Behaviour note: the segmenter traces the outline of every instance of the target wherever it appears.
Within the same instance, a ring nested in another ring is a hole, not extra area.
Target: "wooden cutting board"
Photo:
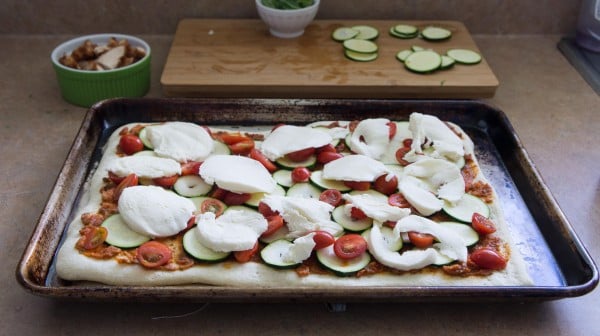
[[[179,23],[161,78],[164,95],[174,97],[266,97],[311,98],[485,98],[493,96],[499,83],[485,59],[477,65],[457,65],[447,70],[441,70],[428,74],[416,74],[409,71],[395,57],[397,52],[415,45],[432,49],[440,53],[452,48],[464,48],[479,51],[468,31],[462,23],[454,21],[379,21],[317,20],[310,24],[301,37],[293,39],[282,39],[271,36],[262,20],[186,19]],[[358,62],[347,59],[344,55],[342,45],[331,38],[331,34],[336,27],[366,24],[377,28],[380,34],[376,42],[379,48],[379,57],[373,62]],[[408,23],[422,28],[431,24],[449,29],[453,34],[449,41],[431,42],[418,38],[404,40],[392,37],[388,32],[391,26],[400,23]]]

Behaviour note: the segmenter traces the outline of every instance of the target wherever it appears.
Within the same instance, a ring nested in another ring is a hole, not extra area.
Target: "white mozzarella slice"
[[[359,122],[349,138],[348,144],[351,150],[355,153],[365,155],[374,159],[379,159],[385,152],[390,142],[389,135],[389,120],[382,118],[376,118],[374,119],[366,119]]]
[[[121,177],[131,174],[135,174],[140,178],[156,178],[176,175],[181,173],[181,165],[176,161],[171,159],[145,155],[135,155],[133,156],[127,156],[118,158],[112,162],[107,168],[107,170]]]
[[[126,224],[134,231],[147,236],[156,237],[165,237],[174,235],[186,228],[188,222],[196,208],[192,201],[160,187],[154,186],[132,186],[124,189],[119,198],[118,203],[118,210]]]
[[[445,160],[440,159],[424,158],[405,167],[403,172],[405,176],[414,176],[426,182],[435,192],[439,198],[444,199],[450,202],[456,202],[462,197],[465,191],[465,184],[459,168],[454,164]]]
[[[382,163],[368,156],[356,154],[357,155],[348,155],[325,164],[323,168],[323,178],[332,180],[351,181],[367,181],[371,182],[380,176],[389,172],[389,169]]]
[[[311,198],[289,197],[274,195],[268,195],[261,201],[268,205],[273,211],[278,211],[283,218],[289,231],[288,237],[294,238],[302,236],[312,231],[319,230],[323,230],[328,232],[335,236],[340,234],[343,230],[342,226],[331,220],[331,212],[334,208],[330,204]]]
[[[241,251],[251,249],[257,241],[258,237],[267,230],[268,226],[267,220],[260,213],[247,211],[231,210],[216,218],[214,213],[208,212],[196,216],[197,229],[197,236],[200,243],[213,250],[219,252]]]
[[[328,144],[333,140],[330,134],[321,130],[316,128],[288,125],[283,125],[272,131],[263,141],[260,148],[262,153],[271,160],[276,160],[290,153],[308,148],[316,148],[324,146]]]
[[[151,143],[155,151],[159,156],[171,158],[179,162],[196,161],[202,161],[208,157],[212,151],[214,146],[213,140],[207,131],[202,127],[193,123],[181,122],[169,122],[163,124],[147,126],[146,131],[148,139]]]
[[[426,218],[414,215],[411,215],[399,220],[394,228],[394,234],[399,236],[401,232],[408,232],[413,231],[430,234],[434,236],[438,242],[434,246],[440,253],[454,260],[466,261],[468,253],[465,242],[462,237],[450,229],[433,221]]]
[[[383,237],[380,227],[378,225],[374,225],[366,239],[367,241],[369,251],[377,261],[386,266],[396,269],[406,271],[423,268],[435,262],[438,254],[436,250],[432,248],[430,248],[423,250],[411,250],[399,253],[390,249],[389,245]]]
[[[428,216],[442,209],[443,205],[443,201],[437,198],[433,193],[419,186],[419,181],[414,177],[410,176],[406,176],[399,182],[399,189],[409,203],[421,214],[425,216]]]
[[[290,246],[288,251],[283,255],[282,260],[286,262],[297,264],[309,258],[316,244],[313,238],[316,233],[310,233],[306,235],[295,239]]]
[[[464,155],[463,141],[443,122],[435,116],[422,114],[415,112],[410,115],[409,122],[409,128],[413,136],[413,140],[410,153],[404,158],[410,161],[414,161],[417,157],[415,153],[421,154],[423,152],[421,147],[424,143],[426,147],[432,146],[435,151],[432,156],[438,156],[447,158],[453,161],[457,160]]]
[[[271,175],[265,167],[257,161],[247,157],[232,155],[213,155],[204,161],[200,168],[200,174],[204,181],[210,184],[216,183],[220,188],[239,193],[256,193],[260,192],[269,193],[275,189],[276,184]]]
[[[379,222],[393,221],[397,221],[404,217],[409,215],[411,211],[409,209],[392,206],[387,202],[387,198],[382,198],[367,194],[358,194],[356,195],[344,194],[343,199],[347,201],[346,207],[356,207],[363,211],[367,217],[371,218]]]

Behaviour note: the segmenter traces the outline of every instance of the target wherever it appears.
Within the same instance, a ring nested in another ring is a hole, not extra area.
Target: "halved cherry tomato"
[[[119,147],[126,155],[131,155],[143,150],[144,146],[141,140],[138,136],[131,134],[125,134],[120,137]]]
[[[316,234],[313,236],[313,240],[315,243],[314,250],[318,250],[326,247],[331,245],[335,243],[335,237],[330,233],[326,231],[318,230],[313,232]]]
[[[186,225],[186,228],[182,231],[186,231],[193,227],[195,225],[196,217],[195,215],[192,215],[188,221]]]
[[[157,241],[150,241],[145,243],[138,247],[136,255],[137,260],[139,261],[141,265],[147,268],[155,268],[159,267],[168,263],[172,257],[172,252],[168,246],[164,244]]]
[[[421,248],[425,248],[429,247],[433,244],[434,238],[433,236],[429,234],[416,232],[415,231],[411,231],[407,233],[411,243],[417,247]]]
[[[107,228],[100,226],[88,226],[85,233],[84,237],[83,248],[86,250],[91,250],[101,246],[104,242],[108,234]]]
[[[308,148],[292,152],[285,155],[285,157],[291,161],[296,162],[301,162],[306,160],[315,153],[316,149],[311,147],[309,148]]]
[[[411,163],[404,159],[404,156],[411,150],[410,147],[401,147],[395,152],[396,159],[400,165],[405,166],[409,165]]]
[[[222,201],[228,192],[227,190],[217,187],[215,187],[210,196],[217,199]]]
[[[189,161],[181,164],[181,174],[182,176],[191,175],[197,175],[199,174],[199,170],[202,163],[203,162],[195,161]]]
[[[325,151],[318,154],[317,155],[317,162],[322,163],[320,164],[325,164],[343,157],[343,155],[334,151]]]
[[[258,206],[258,211],[266,218],[270,217],[271,216],[280,214],[276,211],[273,211],[270,207],[270,206],[263,202],[260,202]]]
[[[200,209],[199,209],[201,213],[211,212],[215,214],[215,217],[222,215],[226,207],[224,203],[217,199],[211,198],[208,199],[204,200],[200,205]]]
[[[410,208],[410,204],[406,199],[403,194],[399,193],[395,193],[395,194],[390,195],[388,199],[388,204],[392,206],[396,206],[402,208]]]
[[[386,195],[390,195],[392,194],[397,190],[398,186],[398,179],[396,176],[392,176],[390,179],[387,174],[379,177],[375,180],[374,185],[374,189],[379,192]]]
[[[408,138],[404,139],[402,143],[404,147],[410,148],[412,145],[413,140],[411,138]]]
[[[242,263],[244,263],[250,261],[254,255],[258,252],[259,247],[258,240],[251,249],[240,251],[234,251],[233,255],[237,262]]]
[[[507,263],[506,259],[493,250],[488,248],[480,248],[472,252],[469,257],[471,261],[481,268],[496,270],[500,270],[505,268]]]
[[[344,181],[344,184],[348,187],[354,190],[364,191],[370,189],[371,183],[367,181]]]
[[[359,123],[360,123],[360,120],[352,120],[354,121],[350,121],[348,125],[348,128],[350,132],[354,132],[354,131]]]
[[[355,220],[361,220],[367,218],[367,216],[361,209],[356,207],[352,207],[350,213],[351,218]]]
[[[271,130],[271,132],[282,126],[287,125],[283,123],[277,123],[279,124],[274,125]]]
[[[337,152],[335,147],[331,144],[327,144],[327,145],[320,147],[316,148],[316,153],[318,154],[324,152]]]
[[[176,182],[178,178],[178,175],[172,175],[174,176],[170,176],[157,178],[152,179],[153,183],[164,188],[168,189],[172,187]]]
[[[271,173],[272,173],[277,170],[277,169],[276,165],[272,162],[262,153],[258,150],[254,148],[250,150],[249,157],[259,162]]]
[[[355,258],[359,256],[365,252],[367,248],[367,242],[361,235],[357,234],[347,234],[340,237],[335,241],[334,246],[334,252],[336,256],[342,259],[350,259]]]
[[[493,221],[478,213],[474,213],[472,216],[472,227],[475,231],[481,235],[485,235],[493,233],[496,231],[495,225]]]
[[[117,185],[122,182],[125,177],[121,177],[109,171],[108,174],[109,179],[115,184]]]
[[[250,152],[254,147],[254,142],[255,141],[250,138],[245,139],[245,140],[238,142],[234,144],[228,145],[229,149],[231,150],[232,154],[238,155],[242,155],[244,156],[249,154]]]
[[[241,205],[248,201],[251,197],[252,195],[248,193],[241,193],[227,192],[223,200],[224,203],[230,206],[233,205]]]
[[[118,200],[121,194],[125,188],[138,185],[138,179],[137,175],[133,174],[130,174],[124,178],[123,179],[117,186],[113,194],[114,201]]]
[[[342,200],[342,195],[340,191],[335,189],[327,189],[322,192],[319,197],[319,200],[323,202],[327,203],[335,207],[336,207],[341,204]]]
[[[396,123],[390,121],[390,122],[387,123],[387,125],[389,128],[389,139],[391,140],[395,135],[397,131],[397,127]]]
[[[281,228],[284,224],[284,220],[282,216],[278,214],[267,217],[266,218],[268,223],[268,227],[266,231],[262,233],[261,237],[267,237],[275,232]]]
[[[291,178],[294,183],[299,183],[306,182],[309,180],[311,172],[305,167],[297,167],[292,170],[291,174]]]
[[[222,132],[222,133],[215,134],[215,138],[220,141],[226,144],[234,155],[248,155],[254,147],[254,142],[251,138],[240,133],[239,132],[235,133]]]

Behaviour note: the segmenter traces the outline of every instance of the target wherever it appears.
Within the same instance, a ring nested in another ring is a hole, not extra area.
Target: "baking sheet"
[[[316,301],[339,302],[393,301],[451,301],[462,300],[475,301],[490,300],[523,301],[557,299],[583,295],[591,291],[598,283],[597,268],[538,174],[504,113],[488,105],[474,101],[369,100],[199,99],[115,99],[98,103],[88,111],[49,199],[25,250],[17,270],[17,278],[23,287],[34,294],[54,298],[142,301],[192,301],[196,302],[225,301]],[[320,120],[350,120],[382,116],[394,120],[406,120],[413,111],[435,115],[459,125],[471,136],[476,146],[476,154],[484,172],[497,192],[519,252],[524,256],[535,285],[524,287],[452,287],[390,287],[338,288],[267,287],[263,288],[221,287],[198,285],[172,286],[109,286],[100,284],[62,281],[54,272],[54,256],[66,227],[71,220],[86,178],[101,156],[101,148],[114,129],[126,123],[177,120],[212,125],[272,125],[281,122],[302,124]]]

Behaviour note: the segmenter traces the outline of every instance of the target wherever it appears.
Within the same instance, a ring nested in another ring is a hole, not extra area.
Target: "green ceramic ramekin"
[[[54,49],[51,55],[52,62],[63,98],[70,103],[84,107],[89,107],[99,101],[110,98],[125,97],[140,97],[145,95],[150,87],[151,51],[150,47],[145,41],[132,36],[120,34],[95,34],[76,38],[63,43]],[[141,47],[146,51],[146,56],[137,62],[127,66],[111,70],[101,71],[90,71],[73,69],[60,64],[59,58],[75,49],[87,40],[100,45],[105,45],[112,36],[118,40],[126,39],[132,46]]]

